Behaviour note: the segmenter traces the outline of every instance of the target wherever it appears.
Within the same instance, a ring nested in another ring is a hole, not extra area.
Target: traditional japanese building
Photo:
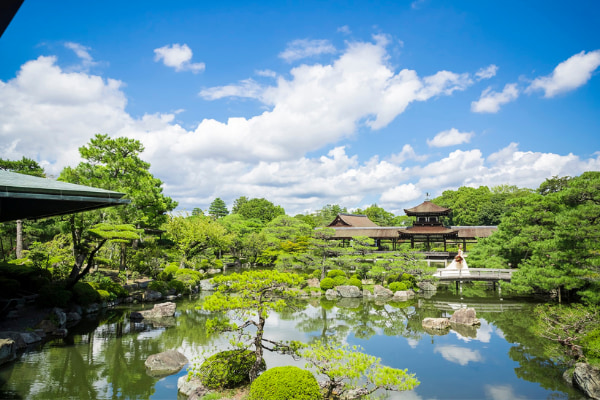
[[[465,252],[467,249],[467,243],[476,243],[478,238],[488,237],[498,228],[494,226],[444,226],[443,219],[449,216],[452,210],[437,205],[427,200],[417,206],[404,210],[407,216],[416,217],[412,227],[399,231],[399,241],[404,242],[409,241],[414,249],[416,243],[424,243],[427,250],[434,244],[443,244],[444,252],[448,251],[447,247],[449,243],[455,248],[461,243]]]
[[[379,226],[369,219],[366,215],[348,214],[338,214],[334,220],[327,227],[334,228],[336,232],[333,238],[348,242],[354,237],[361,236],[369,237],[375,240],[378,247],[380,246],[382,240],[390,241],[393,249],[396,249],[396,245],[398,238],[398,227],[383,227]]]
[[[497,230],[497,226],[444,226],[444,219],[450,215],[452,209],[441,207],[427,200],[418,206],[404,210],[407,215],[415,218],[412,226],[383,227],[376,224],[365,215],[347,214],[338,214],[328,227],[335,229],[336,234],[331,238],[349,242],[353,237],[364,236],[375,239],[377,246],[381,246],[383,241],[390,243],[392,250],[396,249],[398,243],[410,243],[413,249],[417,243],[422,243],[426,249],[443,246],[443,251],[447,253],[449,244],[453,252],[460,243],[466,252],[468,243],[477,243],[478,238],[488,237]]]

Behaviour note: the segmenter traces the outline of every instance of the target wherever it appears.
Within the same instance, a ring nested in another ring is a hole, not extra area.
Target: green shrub
[[[345,276],[338,275],[333,278],[334,283],[334,287],[338,286],[345,285],[347,284],[347,280]]]
[[[408,289],[406,282],[393,282],[387,286],[393,292],[399,291],[403,291]]]
[[[331,289],[334,287],[334,281],[332,278],[328,278],[328,277],[321,280],[320,284],[320,288],[324,291]]]
[[[179,269],[179,265],[176,263],[170,263],[164,268],[163,272],[168,275],[169,274],[172,276],[174,276],[177,272]]]
[[[210,389],[233,388],[249,382],[249,374],[250,370],[256,361],[256,356],[254,352],[249,350],[229,350],[217,353],[205,360],[195,375],[198,376],[204,386]],[[261,366],[261,371],[266,370],[266,364],[263,358]]]
[[[250,388],[249,400],[322,400],[322,396],[319,385],[315,377],[309,371],[293,366],[284,366],[282,367],[276,367],[268,370],[258,377],[252,384]]]
[[[96,289],[108,291],[110,293],[114,295],[114,297],[123,298],[128,296],[129,292],[122,286],[108,277],[102,277],[98,283]]]
[[[15,296],[19,291],[21,286],[18,280],[12,279],[7,279],[0,276],[0,298],[11,298]]]
[[[173,289],[178,293],[184,293],[189,292],[189,289],[182,281],[175,279],[167,283],[169,289]]]
[[[600,363],[600,328],[596,328],[585,336],[582,340],[581,344],[583,348],[584,355],[590,359],[590,361],[595,361],[596,363]]]
[[[347,283],[348,285],[355,286],[362,290],[362,281],[356,277],[353,277],[349,279]]]
[[[150,290],[151,290],[163,293],[161,294],[165,294],[167,293],[169,289],[169,285],[167,282],[160,280],[156,280],[149,283],[148,288]]]
[[[401,281],[406,282],[409,288],[415,287],[417,283],[417,279],[412,275],[407,273],[403,273],[400,278]]]
[[[332,278],[334,278],[338,276],[343,276],[344,278],[346,277],[346,273],[344,271],[337,269],[333,269],[329,271],[328,270],[327,277]]]
[[[56,284],[49,284],[40,288],[39,296],[37,299],[38,304],[42,305],[44,307],[55,307],[66,308],[73,295],[71,291],[65,289],[62,285]]]
[[[107,302],[113,300],[117,296],[105,290],[101,289],[97,291],[97,292],[100,298],[100,301],[105,302]]]
[[[74,296],[74,301],[81,305],[86,306],[96,302],[100,301],[100,296],[97,290],[88,283],[86,282],[77,282],[73,287],[72,291]]]
[[[318,270],[314,270],[311,274],[312,277],[316,278],[320,278],[321,276],[321,270],[317,269]]]

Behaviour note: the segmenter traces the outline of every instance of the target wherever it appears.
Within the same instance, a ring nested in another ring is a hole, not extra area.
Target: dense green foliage
[[[256,379],[252,384],[250,389],[249,400],[321,400],[322,397],[318,383],[314,376],[308,371],[292,366],[284,366],[269,369]]]
[[[207,358],[196,372],[192,374],[198,376],[205,387],[212,389],[233,388],[250,382],[249,372],[256,361],[256,357],[255,353],[249,350],[239,350],[229,350],[217,353]],[[259,371],[264,371],[266,368],[266,364],[263,359]]]
[[[360,352],[359,348],[346,345],[338,346],[327,344],[317,341],[303,351],[302,355],[308,362],[307,367],[312,367],[321,375],[328,379],[324,399],[353,398],[362,398],[380,389],[399,391],[410,390],[419,385],[419,381],[411,374],[406,371],[380,365],[380,359]],[[350,397],[350,390],[361,387],[360,391],[354,392],[356,397]]]
[[[555,291],[559,300],[566,295],[595,304],[600,304],[600,254],[598,243],[600,230],[600,172],[587,172],[578,177],[560,180],[554,179],[542,184],[537,192],[514,198],[506,203],[508,207],[496,233],[475,247],[469,257],[470,267],[519,268],[513,276],[512,286],[518,290],[529,291]]]
[[[211,204],[209,208],[209,215],[213,216],[215,218],[220,218],[225,216],[229,214],[229,212],[224,201],[220,198],[217,197]]]

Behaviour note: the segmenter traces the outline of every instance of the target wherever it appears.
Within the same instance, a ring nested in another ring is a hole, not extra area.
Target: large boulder
[[[577,363],[573,375],[573,385],[581,390],[590,398],[600,400],[600,369],[591,366],[591,365],[584,363]]]
[[[336,298],[340,296],[339,292],[335,289],[328,289],[325,294],[326,298],[331,299]]]
[[[167,350],[167,351],[149,356],[145,362],[145,367],[146,365],[148,375],[155,376],[164,376],[171,375],[178,372],[188,363],[188,359],[181,353],[174,350]]]
[[[53,316],[59,327],[63,327],[66,325],[67,319],[67,314],[61,309],[56,307],[52,309],[51,317],[52,316]]]
[[[16,358],[16,347],[15,342],[11,339],[0,339],[0,365],[12,361]]]
[[[414,291],[410,290],[405,290],[403,291],[396,291],[394,294],[393,300],[398,301],[406,301],[412,298],[414,298],[415,294]]]
[[[183,394],[190,397],[193,393],[201,397],[208,393],[209,389],[204,386],[201,381],[199,377],[195,376],[184,375],[179,378],[177,383],[178,391]]]
[[[435,292],[437,289],[437,287],[433,284],[429,282],[424,281],[416,283],[418,288],[426,292]]]
[[[450,319],[451,323],[467,325],[480,325],[480,322],[478,318],[476,318],[476,312],[474,308],[462,308],[454,312]]]
[[[342,298],[351,298],[362,297],[362,293],[360,289],[358,287],[350,285],[340,285],[342,286],[337,286],[336,289]]]
[[[205,279],[200,281],[200,287],[201,291],[214,291],[216,287],[217,286],[213,283],[212,279]]]
[[[307,281],[308,288],[309,287],[320,288],[320,282],[318,278],[309,278]]]
[[[146,290],[143,295],[143,300],[147,302],[152,302],[157,301],[162,299],[162,295],[160,292],[152,290]]]
[[[450,322],[448,318],[425,318],[422,322],[422,327],[426,329],[441,330],[442,330],[446,329],[450,327]]]
[[[165,303],[155,304],[151,310],[145,310],[131,313],[130,319],[159,319],[167,317],[173,317],[175,313],[176,308],[176,304],[172,302],[167,302]]]
[[[375,285],[373,288],[373,293],[375,297],[392,297],[394,293],[391,290],[386,288],[381,285]]]

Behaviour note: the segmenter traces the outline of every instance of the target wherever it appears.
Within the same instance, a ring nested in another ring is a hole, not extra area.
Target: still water
[[[266,337],[275,340],[337,340],[362,347],[366,353],[379,357],[383,364],[413,372],[421,383],[414,391],[388,394],[390,399],[427,399],[578,399],[583,397],[564,383],[561,377],[563,371],[542,356],[543,341],[527,332],[534,304],[523,299],[499,297],[498,293],[477,288],[466,288],[463,292],[441,291],[429,298],[421,297],[409,302],[396,303],[357,299],[328,300],[324,298],[307,300],[283,313],[272,313],[267,322]],[[180,373],[164,378],[155,378],[146,373],[144,362],[149,355],[176,348],[191,361],[227,345],[222,335],[207,335],[204,328],[209,315],[195,309],[202,302],[202,298],[178,301],[176,317],[160,326],[130,322],[128,317],[131,312],[152,305],[123,307],[109,310],[98,320],[88,320],[71,329],[68,338],[51,342],[22,354],[18,362],[0,368],[0,398],[31,399],[177,399],[177,379],[186,373],[185,367]],[[450,316],[456,308],[475,307],[482,324],[478,327],[454,327],[442,335],[424,330],[421,325],[423,318]],[[267,366],[291,365],[304,366],[304,362],[292,360],[289,356],[266,353]]]

